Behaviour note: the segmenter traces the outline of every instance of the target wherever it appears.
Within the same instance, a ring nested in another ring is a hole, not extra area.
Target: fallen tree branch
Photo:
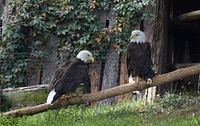
[[[58,101],[51,105],[49,104],[43,104],[35,106],[29,107],[24,108],[11,111],[0,114],[3,116],[9,116],[14,117],[26,115],[31,115],[45,111],[50,109],[54,109],[62,106],[66,106],[75,104],[79,104],[84,103],[97,101],[101,100],[115,96],[124,94],[129,92],[136,91],[140,91],[150,87],[157,86],[164,84],[187,77],[194,75],[196,75],[200,73],[200,64],[193,66],[176,70],[175,71],[160,75],[157,75],[157,76],[153,78],[153,84],[149,85],[146,85],[146,82],[143,81],[138,84],[132,84],[128,83],[124,85],[119,86],[105,90],[88,94],[84,94],[74,97],[71,98],[67,97],[61,97]]]
[[[37,85],[25,87],[13,88],[7,88],[3,89],[3,94],[9,92],[22,91],[32,91],[43,90],[47,90],[48,88],[48,84],[45,84],[41,85]]]

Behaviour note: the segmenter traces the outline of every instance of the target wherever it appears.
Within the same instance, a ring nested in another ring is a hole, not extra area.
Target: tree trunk
[[[103,77],[102,87],[101,91],[102,90],[108,89],[114,87],[118,85],[118,79],[119,73],[118,75],[119,67],[119,56],[112,45],[111,46],[111,47],[108,53],[107,52],[107,56],[104,70]],[[100,104],[111,104],[116,102],[116,98],[114,97],[112,98],[111,98],[100,101]]]
[[[53,104],[43,104],[35,106],[11,111],[4,113],[1,114],[1,116],[10,116],[14,117],[26,115],[31,115],[45,111],[50,109],[54,109],[60,107],[76,104],[91,102],[108,98],[134,91],[140,91],[150,87],[157,86],[171,82],[177,80],[194,75],[196,75],[200,73],[200,64],[190,67],[179,69],[172,72],[161,75],[157,75],[157,76],[153,78],[153,82],[151,85],[147,85],[145,81],[138,82],[140,83],[138,84],[130,84],[130,83],[115,87],[98,92],[91,93],[87,94],[83,94],[75,97],[70,98],[65,96],[66,97],[62,97],[57,101]]]
[[[155,17],[157,17],[155,20],[154,32],[152,44],[152,56],[154,64],[155,71],[157,74],[161,74],[166,72],[167,70],[167,36],[168,31],[167,27],[168,13],[167,1],[168,2],[170,1],[156,0],[156,4]],[[167,89],[166,85],[161,85],[163,86],[158,87],[158,92],[162,93],[163,92]]]
[[[112,40],[111,39],[110,44],[111,42],[110,49],[107,54],[106,59],[105,66],[103,74],[103,78],[101,86],[101,90],[104,90],[113,87],[117,86],[118,76],[119,67],[118,69],[119,63],[119,55],[116,53],[114,48],[112,44]],[[103,30],[108,30],[107,32],[109,33],[112,38],[112,36],[110,32],[110,28],[111,30],[114,22],[115,17],[113,9],[113,3],[111,2],[109,2],[109,6],[108,10],[101,12],[99,16],[101,18],[98,21],[101,26],[102,26]],[[117,101],[115,97],[112,98],[101,101],[100,100],[100,104],[110,104]]]
[[[56,36],[52,36],[48,44],[48,47],[47,47],[49,51],[48,50],[48,54],[47,58],[44,61],[44,66],[42,72],[42,78],[41,83],[44,84],[48,84],[50,81],[52,76],[53,76],[55,69],[56,71],[56,67],[57,51],[57,44],[58,38]]]

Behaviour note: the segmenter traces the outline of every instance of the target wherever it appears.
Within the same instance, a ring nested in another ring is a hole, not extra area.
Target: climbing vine
[[[98,61],[101,57],[100,51],[108,49],[112,42],[115,48],[120,51],[124,51],[124,46],[128,41],[130,33],[134,25],[138,24],[143,17],[144,6],[148,5],[150,0],[144,0],[139,2],[136,0],[124,0],[120,1],[100,0],[13,0],[9,5],[8,13],[6,23],[3,27],[2,40],[0,43],[0,56],[1,68],[0,77],[1,83],[6,87],[23,85],[25,82],[25,74],[30,65],[42,65],[43,61],[48,55],[48,42],[52,36],[57,36],[58,39],[57,48],[64,48],[69,58],[74,57],[75,54],[82,49],[94,50],[93,51]],[[110,31],[101,31],[105,27],[98,23],[99,15],[104,11],[110,11],[110,5],[113,5],[112,8],[115,15],[114,23]],[[31,62],[33,58],[41,63],[35,64]]]

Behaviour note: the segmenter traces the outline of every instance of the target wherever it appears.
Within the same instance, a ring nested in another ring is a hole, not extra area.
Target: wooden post
[[[91,63],[90,68],[89,72],[90,70],[90,75],[91,89],[91,93],[96,92],[97,92],[101,89],[99,89],[100,87],[100,83],[101,69],[101,63],[95,63],[97,64],[92,64]],[[92,106],[96,105],[96,100],[94,103],[93,101],[91,105],[94,105]]]
[[[120,66],[120,83],[119,81],[120,85],[122,85],[128,83],[128,72],[126,62],[126,57],[127,53],[126,52],[121,54],[120,63],[121,61]],[[118,96],[118,102],[120,102],[129,98],[130,96],[131,98],[131,93],[126,93],[128,94],[125,94]]]

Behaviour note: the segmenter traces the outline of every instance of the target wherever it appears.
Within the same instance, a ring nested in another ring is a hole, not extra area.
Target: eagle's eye
[[[137,36],[138,36],[138,34],[134,35]]]

